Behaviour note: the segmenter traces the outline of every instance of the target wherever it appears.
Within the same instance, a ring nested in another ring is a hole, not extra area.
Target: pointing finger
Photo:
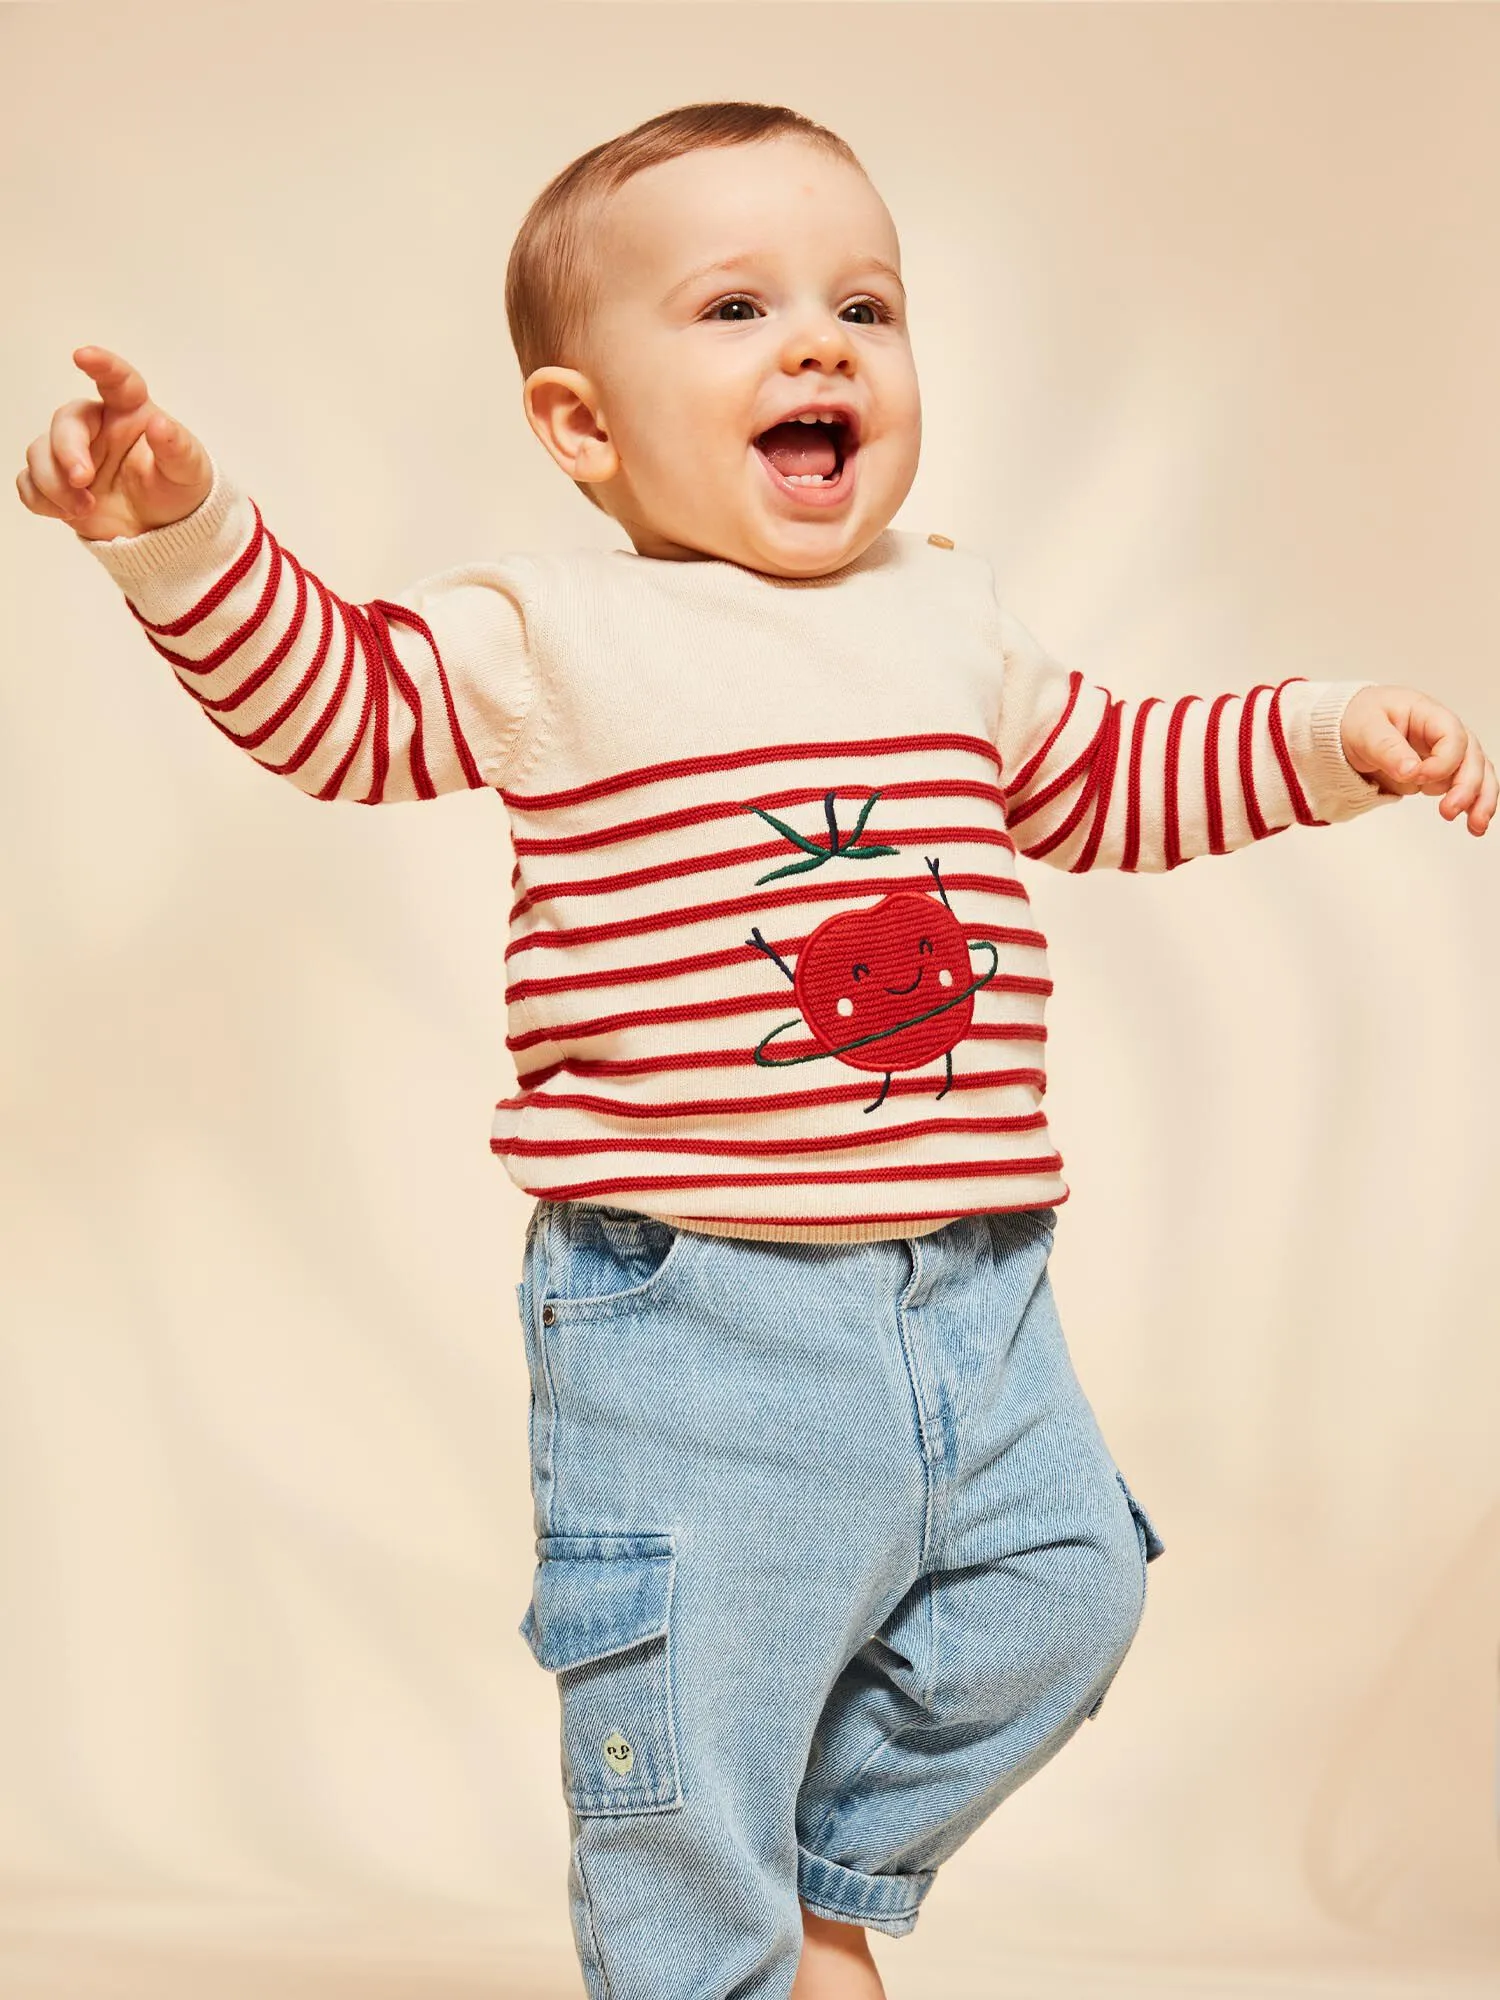
[[[84,346],[74,350],[72,358],[79,367],[93,378],[99,390],[105,414],[129,413],[150,399],[141,373],[119,356],[101,347]]]

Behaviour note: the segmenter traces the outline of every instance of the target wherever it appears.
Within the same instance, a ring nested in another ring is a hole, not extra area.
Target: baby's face
[[[800,139],[785,137],[747,145],[699,150],[638,174],[607,203],[598,253],[603,295],[589,335],[587,379],[599,441],[577,462],[575,477],[611,468],[594,489],[643,555],[681,560],[717,557],[772,574],[799,577],[829,573],[855,558],[887,526],[911,487],[918,461],[922,420],[894,227],[884,204],[860,171]],[[838,409],[845,418],[836,430],[821,424],[765,433],[807,406]],[[784,475],[836,470],[837,478],[815,486]]]

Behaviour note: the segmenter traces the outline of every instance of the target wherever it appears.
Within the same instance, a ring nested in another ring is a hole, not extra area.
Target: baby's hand
[[[202,503],[212,488],[213,468],[200,441],[150,401],[143,377],[118,355],[91,345],[73,351],[73,361],[98,384],[101,400],[77,399],[56,409],[47,432],[33,441],[16,482],[22,503],[35,514],[67,520],[81,538],[101,540],[133,535],[182,520]]]
[[[1438,811],[1451,820],[1467,810],[1470,833],[1483,835],[1497,810],[1497,771],[1479,741],[1453,712],[1423,692],[1396,686],[1373,686],[1359,689],[1346,705],[1341,722],[1341,739],[1345,757],[1356,772],[1376,780],[1383,792],[1443,794]]]

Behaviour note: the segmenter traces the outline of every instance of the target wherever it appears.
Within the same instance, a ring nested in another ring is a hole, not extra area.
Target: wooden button
[[[955,545],[952,539],[937,533],[930,533],[927,539],[930,544],[941,548],[952,549]]]

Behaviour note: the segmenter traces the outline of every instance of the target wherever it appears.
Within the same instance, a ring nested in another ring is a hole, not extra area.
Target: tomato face
[[[871,1071],[907,1070],[947,1054],[969,1031],[974,1010],[973,977],[968,946],[960,924],[937,897],[904,891],[890,894],[868,909],[845,912],[825,921],[810,934],[797,957],[794,991],[803,1018],[822,1046],[848,1065]],[[952,1005],[956,993],[966,997]]]

